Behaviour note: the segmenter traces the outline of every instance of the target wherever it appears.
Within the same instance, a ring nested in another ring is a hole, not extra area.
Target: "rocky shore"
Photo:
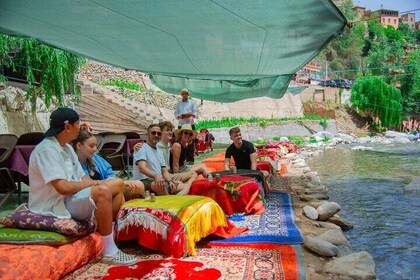
[[[307,164],[307,159],[322,154],[324,149],[334,149],[339,144],[353,144],[352,149],[358,150],[373,149],[365,146],[370,143],[397,144],[409,144],[415,141],[420,141],[418,134],[408,134],[391,131],[387,131],[384,136],[367,137],[357,138],[351,135],[339,133],[333,134],[323,131],[311,136],[316,142],[307,138],[307,144],[299,152],[286,155],[283,160],[287,165],[288,173],[283,177],[289,181],[294,193],[293,202],[296,222],[304,237],[303,255],[306,277],[308,279],[376,279],[375,264],[371,255],[367,251],[355,252],[343,233],[354,228],[351,223],[339,216],[341,206],[337,203],[329,200],[327,187],[323,185],[321,179],[316,171],[310,169]]]

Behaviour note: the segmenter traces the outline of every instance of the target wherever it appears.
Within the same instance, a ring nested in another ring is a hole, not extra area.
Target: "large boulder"
[[[345,245],[346,246],[351,247],[350,243],[349,242],[346,238],[341,230],[334,229],[328,230],[318,237],[333,244],[337,246],[341,245]]]
[[[354,253],[342,257],[336,258],[326,264],[323,269],[323,272],[334,275],[340,275],[354,279],[366,280],[371,279],[376,279],[375,268],[375,264],[371,255],[365,251]]]
[[[419,192],[420,190],[420,176],[416,177],[409,183],[409,184],[404,187],[404,190],[407,192]]]
[[[344,231],[345,231],[349,230],[353,228],[353,226],[350,222],[343,218],[338,215],[335,215],[331,217],[327,220],[330,222],[337,225],[338,226]]]
[[[305,239],[304,244],[307,248],[320,256],[329,257],[333,257],[337,255],[338,251],[338,247],[329,242],[312,235],[309,235],[305,237]]]
[[[341,208],[339,204],[335,202],[328,202],[324,204],[321,204],[317,209],[319,216],[318,220],[325,221],[329,219],[329,218],[333,216],[341,210]]]
[[[306,217],[312,220],[317,220],[319,215],[316,209],[315,208],[308,205],[307,205],[303,207],[303,212]]]

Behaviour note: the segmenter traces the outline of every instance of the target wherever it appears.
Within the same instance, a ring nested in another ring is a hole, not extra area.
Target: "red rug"
[[[274,279],[300,279],[298,258],[297,253],[294,247],[289,245],[263,244],[248,244],[241,246],[214,246],[210,248],[197,248],[197,256],[182,259],[166,258],[162,256],[143,249],[126,249],[125,252],[136,255],[140,261],[137,265],[117,267],[100,263],[96,261],[92,262],[68,276],[64,279],[148,279],[204,279],[208,280],[219,279]]]

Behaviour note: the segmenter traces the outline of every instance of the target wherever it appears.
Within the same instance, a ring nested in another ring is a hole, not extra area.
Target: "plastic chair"
[[[18,136],[11,134],[0,134],[0,166],[2,166],[0,169],[0,192],[6,194],[0,201],[0,208],[10,197],[16,190],[16,184],[14,180],[11,172],[9,168],[5,167],[9,158],[12,154],[15,146],[18,140]]]
[[[19,136],[18,140],[16,145],[36,145],[40,143],[44,138],[44,133],[42,132],[28,132],[30,133],[25,133]]]
[[[4,166],[6,160],[10,157],[13,152],[13,150],[18,140],[17,136],[13,134],[0,134],[0,166]]]
[[[96,134],[98,135],[94,135],[97,141],[97,147],[100,147],[102,143],[104,136],[100,134]]]
[[[100,146],[97,148],[98,152],[104,159],[108,161],[114,170],[120,170],[117,176],[121,176],[122,174],[126,172],[125,162],[123,157],[124,152],[123,148],[126,141],[126,135],[120,134],[108,134],[104,136]]]
[[[126,139],[141,139],[141,137],[139,133],[131,131],[127,131],[129,132],[124,132],[120,133],[126,135]]]
[[[0,168],[0,192],[6,194],[1,198],[0,203],[0,210],[3,205],[17,189],[16,184],[10,171],[9,168],[3,167],[4,168]]]

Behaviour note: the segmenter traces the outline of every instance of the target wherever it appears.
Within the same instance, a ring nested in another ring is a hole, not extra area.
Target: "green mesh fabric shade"
[[[247,0],[235,1],[223,0],[217,1],[193,0],[189,1],[171,0],[138,1],[130,0],[106,1],[98,0],[94,1],[20,0],[0,0],[0,32],[8,34],[34,37],[50,45],[105,63],[151,74],[152,81],[166,92],[177,94],[181,88],[187,87],[193,97],[223,102],[229,102],[252,97],[267,96],[274,98],[280,98],[284,95],[292,75],[315,56],[329,40],[343,31],[346,21],[340,11],[328,0]]]

